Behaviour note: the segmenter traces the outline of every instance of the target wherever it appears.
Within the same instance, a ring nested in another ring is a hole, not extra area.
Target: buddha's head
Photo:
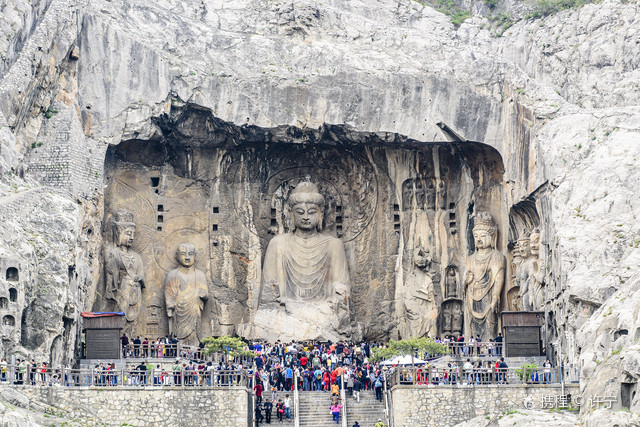
[[[530,249],[531,255],[537,258],[539,255],[540,236],[540,232],[538,229],[534,229],[531,233],[530,238]]]
[[[523,234],[518,240],[518,244],[520,255],[523,259],[524,259],[528,258],[531,254],[530,247],[530,235],[528,230],[524,230]]]
[[[324,197],[320,194],[316,185],[307,181],[302,181],[293,189],[289,196],[288,203],[292,212],[294,229],[307,230],[317,229],[318,231],[322,230],[322,223],[324,212]]]
[[[120,210],[114,214],[113,219],[114,242],[120,247],[131,247],[135,236],[135,231],[136,227],[133,221],[133,214],[125,210]]]
[[[473,230],[473,235],[476,249],[481,249],[494,248],[497,232],[497,226],[490,214],[487,212],[479,212],[475,218]]]
[[[194,265],[195,261],[195,248],[194,244],[185,242],[180,244],[177,249],[176,254],[176,258],[179,263],[183,266],[188,268]]]

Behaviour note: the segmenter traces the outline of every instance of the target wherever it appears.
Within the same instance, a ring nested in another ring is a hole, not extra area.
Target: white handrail
[[[299,400],[298,379],[298,370],[294,371],[294,409],[294,427],[299,427],[300,423],[299,414]]]
[[[389,396],[386,377],[385,373],[381,373],[381,375],[383,379],[383,389],[385,404],[385,415],[386,421],[390,427],[391,424],[392,426],[392,415],[390,409],[389,400]]]
[[[343,405],[342,408],[343,413],[342,422],[342,427],[347,427],[347,420],[346,403],[345,381],[344,374],[342,374],[341,377],[341,390],[340,392]]]

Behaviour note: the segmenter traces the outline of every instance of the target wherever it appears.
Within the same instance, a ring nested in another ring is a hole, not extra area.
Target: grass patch
[[[593,0],[537,0],[533,11],[529,12],[526,17],[528,19],[535,19],[545,17],[564,10],[579,8],[587,4],[596,2]]]
[[[468,10],[464,9],[457,4],[454,0],[415,0],[419,3],[430,6],[449,17],[452,23],[456,26],[458,26],[471,16],[471,14]]]

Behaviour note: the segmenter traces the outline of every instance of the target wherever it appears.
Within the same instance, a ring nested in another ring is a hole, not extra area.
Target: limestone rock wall
[[[636,344],[634,319],[627,314],[637,311],[633,293],[638,254],[635,210],[637,139],[638,135],[637,80],[638,39],[637,4],[610,0],[540,20],[519,22],[497,40],[477,17],[456,28],[444,16],[413,1],[248,1],[172,1],[155,4],[132,1],[90,1],[52,0],[27,9],[15,2],[14,14],[2,13],[2,26],[20,25],[11,39],[0,77],[0,201],[5,212],[0,248],[23,269],[25,300],[12,309],[16,319],[41,313],[36,305],[27,310],[45,280],[61,295],[79,295],[56,301],[50,324],[58,324],[34,350],[19,350],[48,356],[56,336],[63,335],[66,309],[74,336],[78,334],[77,311],[91,307],[98,291],[102,238],[104,165],[106,146],[130,139],[159,140],[164,129],[157,120],[176,106],[194,105],[238,126],[317,128],[323,124],[345,124],[360,132],[379,132],[391,140],[405,136],[421,141],[446,141],[453,138],[438,123],[453,130],[459,139],[485,143],[498,150],[504,162],[504,218],[524,200],[533,214],[504,230],[508,255],[528,224],[541,229],[540,259],[544,274],[547,343],[558,340],[570,377],[588,379],[607,369],[622,369],[622,365],[602,361],[607,352]],[[25,248],[35,221],[31,215],[47,217],[42,223],[62,221],[67,237],[52,236],[43,250]],[[39,335],[26,321],[24,336]],[[636,353],[622,350],[620,355],[633,362]],[[75,344],[65,340],[64,353],[70,355]],[[15,334],[4,345],[19,349]]]

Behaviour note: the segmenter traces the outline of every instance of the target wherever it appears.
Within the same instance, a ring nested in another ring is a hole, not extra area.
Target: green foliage
[[[224,353],[226,357],[230,356],[234,357],[253,356],[252,352],[246,349],[246,345],[240,338],[228,336],[221,336],[223,337],[216,338],[210,337],[203,340],[205,347],[206,354],[211,355],[217,353]]]
[[[489,8],[493,10],[498,4],[499,0],[484,0],[484,4],[488,6]]]
[[[418,351],[423,351],[431,355],[439,354],[438,355],[448,354],[449,350],[447,346],[435,342],[429,338],[413,338],[397,341],[391,340],[386,347],[382,348],[382,347],[373,348],[373,353],[371,359],[375,361],[385,360],[397,356],[413,355]]]
[[[579,8],[586,4],[593,3],[595,0],[537,0],[535,4],[535,8],[527,15],[527,19],[534,19],[548,16],[563,10]]]
[[[515,22],[513,17],[507,13],[499,13],[497,14],[493,14],[488,17],[489,20],[492,24],[494,28],[493,32],[495,36],[500,37],[503,35],[505,31],[511,27]]]
[[[515,373],[519,376],[520,380],[526,379],[530,379],[533,373],[534,373],[539,370],[540,366],[536,364],[532,364],[526,363],[524,365],[519,368],[515,369]]]
[[[424,5],[429,5],[438,11],[450,17],[451,21],[454,25],[458,26],[471,16],[471,13],[461,7],[453,0],[415,0]]]
[[[51,110],[51,108],[48,108],[44,115],[45,115],[46,118],[49,119],[55,114],[56,114],[60,111],[56,110]]]

